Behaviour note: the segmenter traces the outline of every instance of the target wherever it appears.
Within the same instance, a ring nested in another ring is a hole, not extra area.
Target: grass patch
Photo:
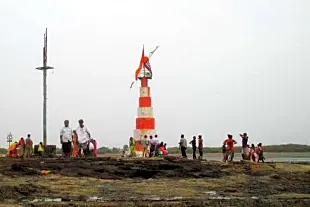
[[[270,198],[285,199],[310,199],[310,194],[306,194],[290,193],[281,193],[283,194],[278,194],[270,196]]]
[[[41,183],[39,184],[48,188],[54,192],[60,195],[80,196],[84,196],[95,195],[99,193],[99,190],[97,186],[98,184],[98,179],[82,177],[75,178],[73,177],[69,177],[58,175],[47,175],[49,176],[42,177]]]

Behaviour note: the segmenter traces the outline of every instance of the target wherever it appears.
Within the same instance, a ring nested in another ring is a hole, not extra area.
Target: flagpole
[[[43,71],[43,144],[46,145],[47,143],[47,70],[49,69],[53,69],[53,67],[47,66],[47,28],[46,31],[44,35],[44,39],[43,56],[43,67],[39,67],[35,69]]]

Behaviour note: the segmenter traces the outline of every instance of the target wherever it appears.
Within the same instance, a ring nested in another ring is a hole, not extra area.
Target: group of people
[[[160,142],[158,138],[158,135],[155,135],[154,138],[151,134],[149,137],[146,135],[144,135],[143,139],[141,136],[141,145],[143,148],[143,157],[150,157],[162,155],[168,155],[168,152],[166,147],[166,143]],[[133,137],[130,137],[129,142],[129,156],[131,157],[136,156],[136,150],[135,152],[136,146],[136,142]],[[123,156],[124,156],[126,149],[123,149]]]
[[[263,148],[262,143],[258,144],[256,148],[254,144],[251,145],[251,148],[248,144],[248,140],[249,138],[246,132],[242,134],[240,134],[240,136],[242,140],[242,156],[243,160],[250,160],[250,161],[258,163],[260,161],[264,162],[265,156],[264,158],[263,152]],[[226,139],[224,140],[222,148],[223,157],[223,161],[226,162],[227,160],[232,161],[233,161],[235,151],[235,147],[234,145],[238,143],[234,140],[232,135],[228,134]]]
[[[242,140],[242,156],[243,160],[250,160],[250,161],[258,163],[260,161],[264,162],[265,158],[263,154],[263,148],[262,143],[258,144],[256,148],[254,144],[253,143],[250,147],[248,144],[248,138],[249,140],[247,133],[242,133],[244,134],[240,134],[240,136]],[[235,152],[235,144],[238,144],[237,143],[231,134],[228,134],[226,139],[224,141],[222,146],[223,162],[229,161],[233,161]],[[181,154],[183,158],[187,158],[187,141],[184,135],[182,134],[181,133],[181,138],[179,144],[179,149],[181,150]],[[197,159],[197,143],[196,136],[193,136],[193,139],[188,143],[192,145],[192,147],[193,159]],[[199,155],[198,159],[203,159],[203,142],[202,135],[198,135],[198,149]]]
[[[186,149],[187,151],[187,141],[184,135],[185,134],[181,134],[181,138],[179,143],[179,147],[181,151],[182,156],[183,158],[187,158]],[[203,142],[202,135],[198,135],[198,149],[199,155],[198,159],[203,159]],[[197,149],[197,145],[196,136],[193,136],[193,139],[188,143],[192,145],[193,157],[193,159],[197,159],[196,154]]]
[[[28,134],[26,139],[25,140],[22,136],[19,141],[14,142],[9,146],[8,151],[8,155],[9,157],[22,158],[29,158],[33,155],[34,149],[33,142],[30,134]],[[42,142],[40,142],[38,146],[38,153],[41,157],[44,151],[44,147]]]
[[[60,142],[62,146],[63,157],[68,158],[72,156],[73,157],[97,157],[97,141],[93,138],[92,138],[90,133],[86,126],[85,127],[84,122],[81,118],[78,122],[79,125],[76,130],[72,130],[70,126],[69,125],[69,120],[65,120],[64,123],[64,127],[61,129],[60,134]]]

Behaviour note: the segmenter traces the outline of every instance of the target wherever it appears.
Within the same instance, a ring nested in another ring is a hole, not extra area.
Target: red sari
[[[74,157],[78,157],[79,148],[78,143],[77,136],[75,133],[73,136],[73,143],[72,156]]]

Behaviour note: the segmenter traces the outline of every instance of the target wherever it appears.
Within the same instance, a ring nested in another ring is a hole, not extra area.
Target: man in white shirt
[[[84,154],[84,152],[87,152],[88,145],[89,139],[90,141],[91,136],[88,130],[84,125],[84,122],[81,118],[78,122],[79,124],[78,128],[76,130],[77,135],[78,139],[79,147],[79,153],[81,157],[81,155],[82,149]]]
[[[69,122],[70,121],[66,120],[64,122],[64,126],[61,130],[60,133],[60,141],[62,145],[63,155],[66,157],[70,157],[71,153],[72,143],[71,145],[72,141],[73,133],[71,128],[69,126]]]
[[[187,146],[187,141],[184,136],[185,135],[181,134],[181,138],[179,144],[179,145],[181,149],[182,156],[183,158],[187,158],[186,152]]]

